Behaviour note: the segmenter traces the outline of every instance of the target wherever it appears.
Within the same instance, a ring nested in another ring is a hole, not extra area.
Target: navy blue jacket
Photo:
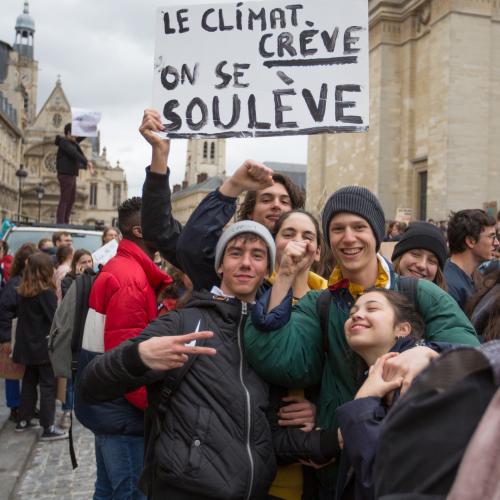
[[[187,274],[193,283],[195,290],[210,290],[212,286],[221,283],[214,269],[216,244],[225,226],[233,216],[236,210],[236,198],[227,197],[216,190],[206,196],[192,214],[184,227],[172,216],[171,207],[171,194],[169,184],[169,174],[163,175],[150,172],[148,166],[142,196],[142,229],[145,240],[154,243],[164,258]]]
[[[17,308],[19,303],[20,297],[16,290],[22,280],[21,276],[15,276],[10,278],[10,279],[0,293],[0,343],[6,342],[10,342],[11,338],[12,325],[12,321],[17,315]]]
[[[374,397],[366,397],[347,402],[337,408],[336,414],[343,437],[344,447],[341,456],[335,500],[344,500],[353,498],[357,500],[374,500],[374,485],[373,468],[383,421],[389,410],[380,398]],[[401,337],[389,351],[401,353],[417,345],[412,337]],[[430,342],[424,345],[438,352],[442,352],[453,348],[453,344]],[[400,392],[396,391],[396,400]]]

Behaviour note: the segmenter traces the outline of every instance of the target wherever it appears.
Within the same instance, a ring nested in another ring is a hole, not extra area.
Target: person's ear
[[[411,332],[411,326],[409,322],[402,322],[398,324],[397,324],[395,328],[395,336],[396,338],[400,337],[404,337],[408,336]]]
[[[314,262],[319,262],[321,257],[321,249],[319,245],[314,255]]]
[[[474,237],[470,236],[467,236],[465,239],[465,243],[469,249],[473,248],[476,245],[477,241]]]
[[[133,236],[139,239],[142,239],[143,237],[142,229],[141,226],[133,226],[132,231]]]

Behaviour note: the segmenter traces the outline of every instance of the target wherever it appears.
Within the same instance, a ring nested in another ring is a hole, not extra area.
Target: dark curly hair
[[[496,223],[494,218],[488,215],[485,211],[478,209],[468,209],[452,213],[448,225],[448,239],[450,254],[455,254],[464,252],[467,248],[466,241],[466,237],[471,237],[478,242],[481,233],[485,227],[491,226],[495,226]]]
[[[280,173],[274,172],[272,175],[273,182],[282,184],[285,188],[290,198],[291,206],[292,209],[303,209],[305,205],[305,198],[303,190],[287,176]],[[247,191],[247,192],[238,210],[237,216],[238,220],[249,220],[256,204],[257,195],[258,191]]]
[[[118,207],[118,227],[124,238],[130,238],[132,235],[132,228],[135,226],[140,225],[140,217],[142,205],[142,201],[141,197],[133,197],[126,200]]]

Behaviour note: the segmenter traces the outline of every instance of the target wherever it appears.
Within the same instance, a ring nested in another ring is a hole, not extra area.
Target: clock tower
[[[23,102],[21,117],[21,129],[33,123],[36,117],[37,81],[38,64],[34,57],[34,42],[35,24],[34,20],[29,13],[29,2],[26,0],[24,3],[23,13],[17,17],[15,28],[16,34],[15,41],[13,46],[18,55],[17,67],[18,71],[18,87],[21,93]]]

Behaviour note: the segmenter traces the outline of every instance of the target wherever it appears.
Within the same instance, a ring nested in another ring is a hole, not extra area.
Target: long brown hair
[[[16,251],[10,270],[10,277],[18,276],[22,275],[25,268],[26,260],[33,254],[39,251],[36,246],[32,243],[25,243]]]
[[[76,277],[77,276],[77,272],[76,267],[78,263],[78,262],[82,256],[87,255],[91,257],[92,259],[92,255],[88,250],[84,249],[79,249],[74,252],[71,264],[70,273],[71,274]]]
[[[435,277],[433,281],[434,285],[435,284],[448,293],[448,289],[444,275],[444,274],[440,266],[438,266]],[[404,254],[395,259],[393,262],[393,267],[394,271],[398,274],[400,274],[400,262]]]
[[[26,266],[21,283],[17,289],[18,293],[23,297],[34,297],[40,294],[42,291],[50,289],[55,291],[55,287],[53,279],[54,269],[51,257],[45,253],[41,252],[36,252],[28,258]]]

